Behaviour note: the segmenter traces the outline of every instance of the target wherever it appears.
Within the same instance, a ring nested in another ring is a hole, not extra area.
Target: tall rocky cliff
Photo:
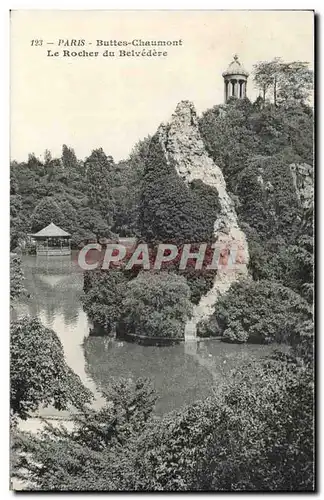
[[[303,209],[307,209],[311,207],[313,203],[314,193],[313,167],[305,163],[301,164],[290,164],[289,166],[293,181],[294,189],[295,187],[297,197],[300,202]]]
[[[212,314],[219,295],[227,291],[232,283],[243,276],[247,276],[248,272],[247,267],[249,256],[247,241],[245,235],[239,227],[237,216],[233,202],[226,190],[226,184],[221,170],[207,154],[199,131],[196,111],[193,104],[188,101],[182,101],[178,105],[168,124],[159,126],[158,136],[167,164],[175,168],[178,176],[188,185],[195,181],[199,180],[217,191],[219,200],[220,210],[214,222],[214,239],[221,252],[226,251],[232,259],[234,266],[226,266],[222,269],[218,269],[213,285],[207,294],[202,297],[198,305],[194,307],[193,320],[187,325],[186,332],[188,336],[195,333],[197,323],[208,318]]]

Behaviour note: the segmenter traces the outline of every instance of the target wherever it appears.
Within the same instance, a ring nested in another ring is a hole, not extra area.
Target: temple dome
[[[241,75],[247,77],[250,75],[239,61],[238,56],[236,53],[233,58],[233,60],[228,67],[223,73],[222,76],[224,77],[234,75]]]

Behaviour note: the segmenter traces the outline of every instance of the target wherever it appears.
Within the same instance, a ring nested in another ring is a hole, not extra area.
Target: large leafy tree
[[[150,144],[151,137],[148,137],[143,140],[138,142],[133,149],[127,160],[119,163],[119,184],[114,182],[113,192],[114,206],[114,222],[113,231],[123,236],[140,236],[140,231],[139,226],[140,222],[139,220],[140,214],[139,209],[144,170]]]
[[[254,342],[259,343],[282,342],[294,345],[299,344],[304,322],[312,321],[312,311],[308,304],[301,296],[279,283],[272,281],[261,280],[256,282],[247,280],[233,284],[226,295],[221,296],[215,308],[214,317],[225,342]]]
[[[121,379],[116,382],[112,381],[105,394],[108,403],[98,411],[84,406],[74,417],[74,429],[71,433],[62,428],[56,429],[52,426],[48,426],[40,436],[25,435],[21,434],[16,435],[13,444],[14,451],[18,452],[14,470],[15,475],[35,484],[36,489],[57,490],[64,491],[115,490],[122,489],[128,475],[132,476],[132,470],[127,471],[136,454],[136,444],[137,438],[145,429],[152,416],[156,396],[151,384],[147,379]],[[36,464],[43,463],[41,468]]]
[[[120,270],[114,270],[110,269],[106,271],[101,269],[97,271],[87,271],[84,275],[84,293],[82,299],[84,309],[91,320],[94,324],[94,329],[93,333],[102,333],[107,335],[114,330],[116,323],[120,317],[122,305],[122,301],[126,284],[126,278]]]
[[[183,180],[179,178],[175,168],[166,158],[160,141],[159,132],[152,138],[145,164],[140,206],[140,226],[141,236],[149,243],[164,242],[169,243],[173,242],[179,245],[183,243],[193,242],[209,242],[213,240],[214,223],[219,211],[218,192],[211,187],[198,182],[193,187],[187,186]]]
[[[314,79],[313,72],[308,67],[308,62],[294,61],[293,62],[285,63],[282,66],[279,85],[277,103],[287,106],[286,102],[297,102],[301,104],[307,103],[313,89]]]
[[[70,405],[81,406],[92,399],[91,393],[84,387],[79,378],[69,367],[65,361],[62,344],[54,331],[45,327],[35,318],[25,317],[12,322],[10,330],[10,401],[12,414],[26,420],[41,405],[45,406],[52,405],[59,410],[65,409]]]
[[[267,97],[272,97],[274,105],[287,105],[287,102],[297,102],[303,104],[307,102],[313,86],[313,73],[309,68],[307,62],[299,61],[285,62],[280,58],[276,58],[271,61],[263,61],[254,65],[254,82],[256,87],[260,89],[264,102]]]
[[[88,188],[89,206],[100,213],[110,226],[112,225],[113,204],[111,188],[112,186],[112,171],[114,167],[114,163],[112,157],[107,157],[102,148],[91,151],[91,155],[87,158],[85,165]]]
[[[53,197],[45,197],[38,203],[33,212],[31,219],[32,231],[36,232],[42,229],[52,222],[57,225],[61,225],[64,224],[64,217],[59,205]]]
[[[185,323],[191,314],[190,289],[184,278],[171,273],[162,272],[156,273],[144,271],[126,285],[125,296],[122,305],[121,318],[119,329],[128,333],[156,337],[169,337],[180,338],[184,336],[184,329]]]
[[[61,158],[63,166],[67,171],[71,171],[78,168],[78,162],[74,149],[69,147],[65,144],[63,144],[62,149],[62,154]]]
[[[273,96],[273,101],[276,106],[277,100],[278,84],[281,76],[282,70],[282,62],[281,58],[276,57],[271,61],[263,61],[258,63],[254,65],[254,81],[255,85],[262,93],[263,102],[265,100],[267,95],[270,91]]]

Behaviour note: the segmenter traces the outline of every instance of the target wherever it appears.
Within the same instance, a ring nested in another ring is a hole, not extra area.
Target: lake
[[[210,395],[215,385],[220,384],[233,368],[246,361],[267,356],[274,350],[274,346],[244,345],[227,344],[214,340],[163,347],[142,346],[110,339],[106,337],[89,337],[90,324],[80,302],[83,284],[83,276],[75,261],[75,255],[63,257],[22,256],[22,265],[25,278],[24,285],[29,295],[21,300],[14,311],[17,315],[27,314],[38,317],[45,326],[54,329],[63,345],[67,363],[80,377],[84,384],[94,392],[97,406],[101,404],[100,390],[107,388],[112,379],[120,377],[134,378],[142,376],[150,378],[158,394],[156,413],[161,414]],[[42,411],[46,416],[57,415],[56,411],[50,408]]]

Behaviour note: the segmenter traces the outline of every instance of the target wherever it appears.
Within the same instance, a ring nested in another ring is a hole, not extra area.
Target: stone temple
[[[247,93],[247,81],[249,74],[242,65],[239,61],[238,55],[234,55],[233,60],[228,67],[223,73],[222,75],[224,79],[224,102],[226,103],[230,97],[234,97],[242,99],[246,97]]]

